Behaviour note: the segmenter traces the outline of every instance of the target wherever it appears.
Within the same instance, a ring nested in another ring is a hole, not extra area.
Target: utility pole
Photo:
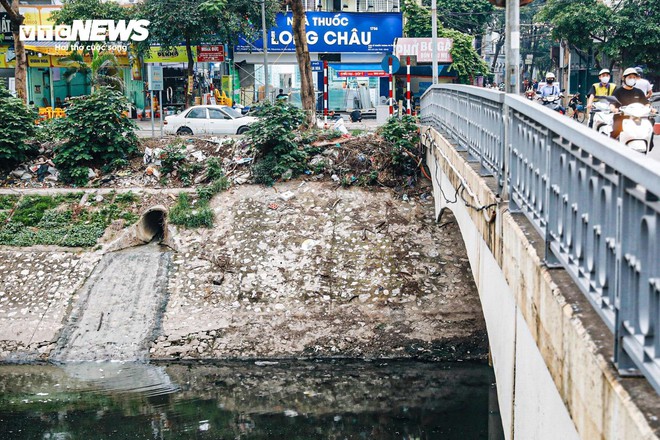
[[[432,0],[431,13],[432,11],[432,78],[433,76],[432,84],[438,84],[438,65],[437,42],[437,0]]]
[[[505,30],[507,47],[506,48],[506,62],[505,89],[507,93],[520,93],[520,88],[519,84],[520,80],[520,70],[519,66],[520,58],[520,5],[518,0],[506,1],[506,26]]]
[[[265,100],[270,101],[269,96],[268,68],[267,52],[268,48],[267,37],[266,21],[265,4],[265,0],[261,0],[262,18],[262,37],[263,41],[264,61],[264,78],[265,90],[264,88],[265,96]]]

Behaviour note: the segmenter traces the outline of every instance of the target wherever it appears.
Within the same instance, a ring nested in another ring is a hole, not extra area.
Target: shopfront
[[[350,13],[306,12],[307,42],[312,62],[328,61],[329,68],[328,75],[329,110],[341,111],[359,109],[365,111],[372,110],[387,97],[388,75],[381,67],[381,61],[385,55],[393,52],[394,39],[402,36],[402,13]],[[292,28],[292,13],[277,13],[275,26],[268,30],[269,41],[267,47],[269,68],[268,87],[276,93],[281,88],[286,92],[300,89],[300,74],[297,64]],[[241,75],[241,89],[253,81],[255,90],[262,89],[265,82],[263,64],[263,43],[260,39],[250,42],[241,39],[234,49],[235,62],[246,72],[253,72],[253,78]],[[323,91],[323,77],[320,73],[314,76],[315,87],[318,92]],[[263,95],[258,95],[259,99],[263,99]]]

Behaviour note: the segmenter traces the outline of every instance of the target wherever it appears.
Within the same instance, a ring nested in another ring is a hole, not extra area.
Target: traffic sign
[[[397,72],[400,67],[400,63],[399,58],[395,56],[390,54],[384,57],[381,62],[381,66],[383,70],[387,73],[389,73],[389,61],[391,58],[392,62],[392,72],[393,74]]]

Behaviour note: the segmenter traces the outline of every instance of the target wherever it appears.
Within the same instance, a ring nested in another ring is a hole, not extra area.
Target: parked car
[[[203,134],[242,134],[250,127],[248,126],[258,120],[255,117],[242,115],[240,111],[227,106],[207,105],[200,105],[191,107],[176,115],[167,116],[164,121],[164,132],[167,134],[186,135]]]

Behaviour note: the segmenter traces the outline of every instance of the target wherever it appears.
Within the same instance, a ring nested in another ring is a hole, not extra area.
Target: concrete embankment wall
[[[452,211],[459,224],[483,307],[497,382],[498,397],[506,439],[656,439],[660,430],[657,416],[660,412],[660,398],[643,378],[620,378],[611,363],[613,337],[563,270],[547,270],[543,265],[543,240],[521,214],[508,213],[508,205],[495,198],[494,182],[479,176],[472,164],[435,130],[425,127],[432,136],[425,141],[428,147],[427,160],[433,178],[437,216],[447,209]],[[478,207],[494,204],[491,208],[479,210],[468,207],[466,203]]]

